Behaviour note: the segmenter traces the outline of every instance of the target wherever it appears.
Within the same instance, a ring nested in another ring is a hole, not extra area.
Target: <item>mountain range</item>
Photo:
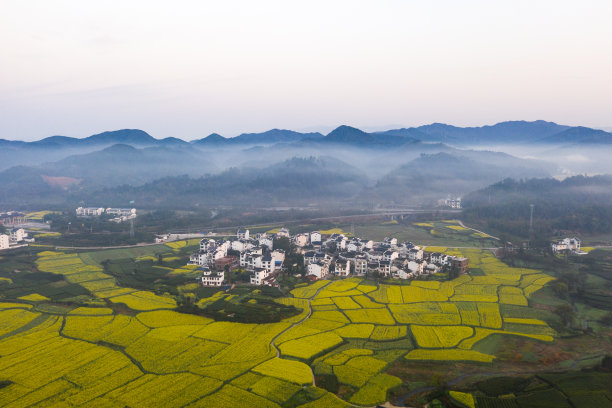
[[[63,136],[53,136],[31,142],[0,139],[0,147],[21,148],[25,147],[51,149],[85,147],[97,147],[115,144],[127,144],[140,147],[149,146],[187,146],[191,144],[199,146],[250,145],[300,142],[313,143],[371,143],[383,145],[398,145],[398,138],[407,141],[441,142],[450,144],[513,143],[595,143],[608,144],[612,143],[612,133],[601,130],[580,126],[568,126],[540,120],[536,121],[506,121],[491,126],[473,127],[459,127],[441,123],[435,123],[423,126],[374,132],[367,132],[343,124],[326,135],[317,132],[303,133],[290,130],[274,129],[259,133],[244,133],[235,137],[227,138],[215,133],[203,138],[187,142],[181,139],[171,137],[156,139],[144,131],[136,129],[125,129],[114,131],[109,131],[83,138],[78,138]]]
[[[543,121],[530,122],[514,121],[489,126],[465,128],[439,124],[369,133],[344,124],[327,134],[276,129],[261,133],[246,133],[229,139],[217,134],[188,142],[175,138],[156,139],[142,130],[133,129],[105,132],[81,139],[61,136],[54,136],[33,142],[0,140],[0,207],[28,204],[33,206],[49,203],[64,205],[85,201],[94,205],[104,205],[105,196],[117,206],[129,195],[136,196],[143,205],[164,205],[168,207],[180,197],[181,205],[264,205],[268,203],[296,205],[304,201],[315,203],[400,203],[414,205],[430,205],[449,194],[461,196],[508,177],[525,178],[571,173],[573,162],[581,172],[589,172],[589,157],[608,154],[608,147],[612,145],[612,134],[597,129],[565,126]],[[597,172],[611,172],[597,160]]]

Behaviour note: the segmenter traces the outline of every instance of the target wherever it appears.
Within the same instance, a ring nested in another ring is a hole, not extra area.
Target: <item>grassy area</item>
[[[553,309],[566,302],[549,287],[561,259],[513,259],[511,264],[500,261],[485,249],[456,249],[460,246],[488,246],[491,242],[459,227],[455,222],[434,221],[421,226],[401,222],[389,224],[362,224],[362,230],[438,247],[448,254],[469,257],[471,272],[452,280],[410,281],[378,281],[353,278],[301,283],[295,278],[281,278],[294,288],[288,291],[239,285],[227,291],[197,286],[194,271],[184,265],[189,253],[196,249],[197,241],[84,253],[24,250],[0,259],[0,363],[0,379],[10,382],[0,389],[0,400],[9,400],[16,406],[27,406],[43,401],[48,405],[66,404],[96,406],[107,404],[138,406],[274,406],[346,406],[348,402],[369,407],[386,401],[390,393],[402,393],[409,382],[436,384],[471,373],[541,371],[547,368],[585,367],[600,360],[610,347],[596,332],[585,337],[566,329]],[[565,380],[550,377],[546,387],[518,389],[514,398],[523,406],[553,401],[561,406],[570,398],[575,407],[580,405],[568,388],[566,401],[558,398],[557,390],[567,388]],[[465,389],[481,407],[498,398],[478,389]],[[577,303],[578,315],[598,320],[603,314],[587,304]],[[304,230],[351,230],[349,225],[303,226]],[[588,284],[605,284],[607,271],[605,267]],[[595,259],[603,266],[609,259],[595,251],[581,260]],[[453,394],[456,401],[473,401],[465,395]],[[568,259],[567,271],[579,268]],[[312,383],[314,373],[317,387],[302,387]],[[610,327],[600,326],[601,336]]]

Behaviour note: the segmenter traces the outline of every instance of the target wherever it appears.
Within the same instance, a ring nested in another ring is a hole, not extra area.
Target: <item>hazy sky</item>
[[[479,125],[518,119],[545,119],[567,124],[599,127],[612,126],[612,0],[514,0],[510,1],[434,0],[185,1],[119,0],[89,1],[7,0],[0,7],[0,138],[33,140],[56,134],[81,137],[109,129],[140,128],[157,137],[175,136],[190,140],[215,132],[231,137],[243,131],[261,131],[276,127],[296,129],[325,128],[346,124],[366,128],[420,125],[438,121],[459,125]]]

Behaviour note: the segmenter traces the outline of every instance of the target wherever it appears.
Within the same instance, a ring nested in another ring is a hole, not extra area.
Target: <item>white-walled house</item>
[[[311,244],[316,243],[321,243],[322,238],[321,233],[317,231],[314,231],[310,233],[310,242]]]
[[[0,250],[3,249],[8,249],[9,247],[10,238],[9,235],[4,234],[0,234]]]
[[[418,248],[413,248],[408,251],[407,256],[408,259],[413,261],[422,260],[424,256],[424,253],[422,249]]]
[[[309,241],[309,236],[306,234],[299,234],[295,236],[294,235],[293,241],[296,246],[301,247],[308,245]]]
[[[573,238],[564,238],[563,240],[556,242],[552,244],[552,249],[554,253],[557,253],[565,251],[580,251],[581,245],[581,240],[575,237]]]
[[[411,260],[407,262],[407,267],[409,271],[416,275],[420,275],[424,273],[426,266],[427,268],[427,263],[426,261],[418,260]]]
[[[338,260],[335,262],[334,273],[337,276],[343,277],[346,277],[350,275],[351,263],[349,260]]]
[[[280,238],[280,237],[284,237],[289,238],[290,236],[289,230],[285,228],[280,228],[276,234],[276,236]]]
[[[269,275],[269,271],[263,268],[255,268],[252,273],[250,277],[250,283],[253,285],[261,285],[264,281]]]
[[[270,250],[274,249],[273,248],[273,241],[272,237],[266,236],[260,236],[258,240],[259,246],[265,246]]]
[[[307,275],[312,275],[316,277],[318,279],[320,279],[324,277],[328,274],[328,265],[324,263],[320,262],[318,263],[312,263],[308,265],[307,270]]]
[[[20,242],[24,240],[27,236],[26,231],[22,228],[13,228],[10,232],[10,241],[14,243]]]
[[[197,271],[202,273],[201,280],[201,284],[204,286],[217,286],[215,287],[221,286],[224,280],[224,272],[213,272],[208,268],[198,268]]]
[[[391,262],[392,261],[398,258],[399,254],[397,251],[389,250],[388,250],[383,253],[383,255],[382,260]]]
[[[355,268],[355,272],[354,270],[355,275],[363,275],[367,274],[368,270],[368,259],[363,256],[359,256],[354,259]]]
[[[249,239],[250,234],[248,229],[239,229],[237,232],[237,238],[238,240],[243,239]]]

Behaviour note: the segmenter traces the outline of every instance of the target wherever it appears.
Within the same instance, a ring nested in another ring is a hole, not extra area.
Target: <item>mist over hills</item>
[[[53,136],[34,142],[0,140],[0,206],[5,206],[53,202],[66,205],[84,201],[96,206],[112,199],[115,206],[135,198],[143,205],[168,205],[180,199],[182,205],[236,205],[247,206],[316,204],[336,205],[349,202],[361,207],[386,203],[429,206],[448,195],[463,195],[509,177],[518,179],[584,172],[610,173],[608,160],[589,160],[592,155],[605,155],[612,144],[612,134],[599,130],[582,127],[571,127],[543,121],[511,121],[490,126],[462,128],[438,123],[414,128],[395,129],[381,132],[367,132],[346,125],[340,126],[326,135],[317,132],[303,133],[290,130],[274,129],[260,133],[246,133],[230,139],[216,133],[190,142],[175,138],[156,139],[142,130],[132,129],[104,132],[81,139],[61,136]]]

